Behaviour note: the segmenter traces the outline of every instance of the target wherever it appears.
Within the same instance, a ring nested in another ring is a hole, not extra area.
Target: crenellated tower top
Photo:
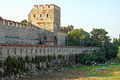
[[[34,5],[34,6],[28,16],[28,22],[31,24],[44,29],[48,30],[52,32],[56,32],[59,31],[60,27],[60,18],[61,16],[60,11],[60,7],[55,5],[56,4],[44,4],[46,5],[41,4],[39,5]]]
[[[42,4],[38,5],[34,5],[34,8],[51,8],[56,7],[54,8],[59,8],[61,7],[54,5],[56,4],[49,4],[51,5],[47,4],[44,5]]]

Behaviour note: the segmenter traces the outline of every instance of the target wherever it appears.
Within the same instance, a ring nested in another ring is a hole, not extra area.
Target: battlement
[[[55,7],[56,8],[61,8],[59,7],[54,4],[44,4],[46,5],[41,4],[39,5],[34,5],[34,8],[51,8]]]
[[[23,24],[19,22],[11,21],[13,20],[7,20],[0,17],[0,24],[3,25],[10,27],[12,26],[13,27],[26,29],[29,30],[27,29],[32,30],[36,30],[41,28],[31,25]]]

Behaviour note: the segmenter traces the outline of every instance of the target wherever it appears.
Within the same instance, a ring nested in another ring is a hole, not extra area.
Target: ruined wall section
[[[8,57],[9,56],[15,56],[17,57],[22,56],[20,57],[31,56],[29,57],[41,56],[46,55],[44,56],[51,55],[60,55],[58,54],[65,55],[80,54],[85,54],[85,51],[88,51],[89,52],[93,50],[98,49],[99,48],[93,47],[69,47],[71,46],[67,47],[63,46],[59,47],[53,46],[47,46],[33,45],[0,45],[0,59],[4,59]]]

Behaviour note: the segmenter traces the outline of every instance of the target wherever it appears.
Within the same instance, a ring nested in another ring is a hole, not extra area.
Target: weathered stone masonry
[[[30,12],[28,16],[28,22],[31,24],[36,25],[36,26],[50,31],[55,33],[56,35],[57,31],[59,31],[61,25],[60,24],[60,17],[61,19],[60,12],[60,7],[57,6],[53,4],[48,5],[48,4],[44,5],[34,5],[34,6]]]
[[[12,43],[17,44],[39,44],[41,40],[42,42],[46,41],[45,44],[48,45],[54,45],[55,37],[58,37],[54,35],[55,34],[51,32],[43,29],[41,28],[39,28],[35,26],[31,25],[27,25],[12,21],[11,21],[4,19],[0,19],[0,44],[7,43],[11,44],[10,43],[14,44]],[[46,40],[44,40],[44,37],[46,37]],[[47,43],[47,42],[51,42],[52,43]]]
[[[89,51],[94,50],[99,48],[93,47],[74,47],[68,46],[70,47],[64,46],[46,46],[42,45],[44,46],[40,45],[32,45],[18,44],[3,44],[1,45],[0,46],[0,55],[1,59],[4,59],[8,57],[9,56],[13,56],[17,57],[19,56],[23,57],[28,56],[33,57],[41,55],[39,56],[47,55],[45,56],[50,55],[58,55],[60,54],[66,56],[64,55],[79,54],[84,54],[84,51],[87,51],[85,50]]]

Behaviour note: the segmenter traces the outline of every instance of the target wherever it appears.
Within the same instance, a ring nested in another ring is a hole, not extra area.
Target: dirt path
[[[90,71],[73,71],[69,70],[69,71],[55,72],[47,75],[41,76],[36,76],[32,78],[20,79],[21,80],[62,80],[67,79],[78,78],[82,76],[83,78],[84,74],[85,74],[89,72]]]

